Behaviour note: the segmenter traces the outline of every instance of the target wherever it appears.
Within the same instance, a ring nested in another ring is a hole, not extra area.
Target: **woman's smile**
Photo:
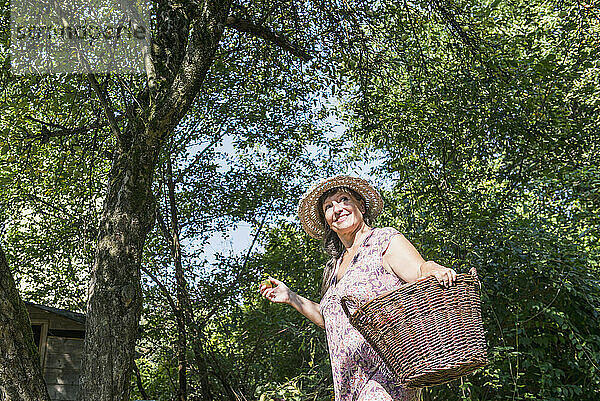
[[[358,206],[360,202],[347,192],[340,191],[326,198],[323,202],[323,212],[327,223],[331,228],[333,230],[339,233],[342,231],[353,230],[359,227],[362,221],[362,215]]]
[[[335,220],[337,222],[339,222],[344,221],[349,214],[342,214],[338,216]]]

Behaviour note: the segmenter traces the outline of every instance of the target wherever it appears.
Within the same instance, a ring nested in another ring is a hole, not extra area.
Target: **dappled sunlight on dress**
[[[341,307],[340,298],[346,295],[350,295],[362,301],[367,301],[385,292],[398,287],[403,281],[383,267],[382,256],[388,246],[392,236],[399,232],[392,228],[374,228],[367,236],[338,283],[335,274],[330,287],[323,297],[320,303],[321,312],[324,318],[332,369],[335,395],[336,401],[353,401],[418,400],[420,391],[403,388],[385,366],[380,358],[357,330],[353,328]],[[336,266],[336,274],[340,264],[341,257]]]

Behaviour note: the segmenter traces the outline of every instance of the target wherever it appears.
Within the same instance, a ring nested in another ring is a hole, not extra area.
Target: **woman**
[[[351,295],[361,300],[369,300],[404,283],[416,281],[420,277],[433,275],[442,286],[450,286],[456,281],[456,272],[431,261],[426,262],[410,242],[394,228],[371,228],[370,223],[382,210],[383,202],[379,193],[363,179],[347,176],[335,176],[320,182],[306,192],[300,202],[298,210],[300,220],[305,231],[314,238],[323,239],[323,248],[331,257],[324,270],[320,305],[293,292],[283,283],[273,278],[268,278],[274,286],[270,288],[264,284],[260,286],[261,295],[273,302],[289,304],[313,322],[326,330],[332,369],[336,401],[416,400],[420,398],[420,391],[403,388],[385,366],[372,348],[350,324],[341,307],[340,300],[343,295]]]

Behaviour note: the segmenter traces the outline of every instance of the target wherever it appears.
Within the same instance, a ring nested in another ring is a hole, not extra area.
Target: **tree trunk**
[[[4,396],[7,401],[49,401],[47,389],[42,376],[40,364],[40,356],[34,341],[28,313],[24,304],[20,297],[3,251],[0,246],[0,400]]]
[[[109,175],[109,185],[100,222],[97,247],[88,296],[86,332],[79,399],[86,401],[129,401],[130,384],[142,299],[140,279],[140,266],[145,240],[154,223],[155,202],[152,190],[154,171],[161,146],[188,111],[213,62],[215,53],[221,39],[231,0],[206,0],[187,4],[189,11],[165,1],[159,1],[158,25],[150,61],[146,63],[147,71],[149,104],[129,113],[128,121],[133,132],[121,131],[114,117],[115,112],[104,88],[90,75],[90,82],[98,97],[117,140],[114,162]],[[187,41],[188,33],[191,21],[192,29]]]
[[[92,401],[129,401],[130,386],[134,353],[142,304],[142,297],[139,270],[146,237],[154,223],[154,198],[152,192],[152,183],[158,152],[156,148],[145,148],[146,142],[140,146],[133,146],[126,152],[117,154],[111,170],[109,186],[99,229],[98,241],[87,306],[86,334],[82,367],[81,392],[80,399]]]

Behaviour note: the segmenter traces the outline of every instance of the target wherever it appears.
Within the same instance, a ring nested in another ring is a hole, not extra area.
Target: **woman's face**
[[[326,222],[335,233],[342,234],[353,232],[362,225],[364,208],[363,203],[347,192],[341,190],[325,198],[322,207]]]

